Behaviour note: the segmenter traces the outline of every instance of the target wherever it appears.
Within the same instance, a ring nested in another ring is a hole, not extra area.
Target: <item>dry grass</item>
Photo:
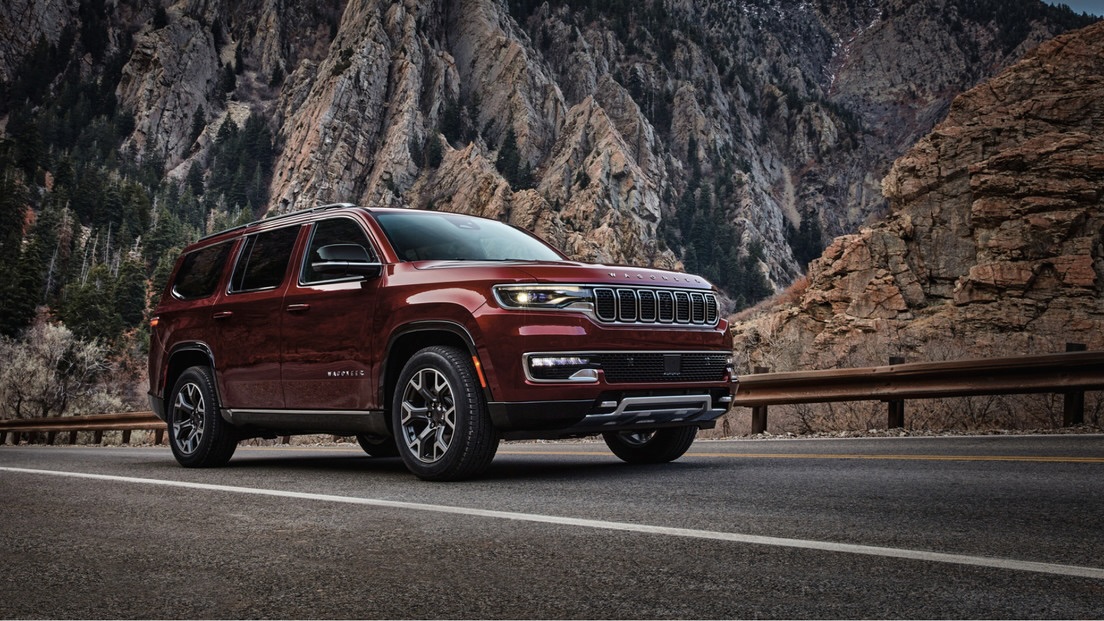
[[[804,294],[809,285],[808,275],[803,275],[786,289],[760,302],[733,315],[729,320],[737,322],[747,321],[756,317],[767,311],[774,311],[782,307],[796,304]]]

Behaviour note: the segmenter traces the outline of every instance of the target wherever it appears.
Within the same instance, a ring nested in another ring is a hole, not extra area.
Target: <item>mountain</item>
[[[1003,73],[956,98],[946,119],[894,163],[882,186],[891,208],[886,220],[835,240],[810,267],[808,279],[786,294],[782,303],[767,305],[735,326],[739,350],[747,353],[751,365],[766,365],[778,370],[883,364],[891,354],[918,360],[1062,352],[1068,341],[1097,349],[1104,347],[1104,23],[1099,23],[1043,43]]]
[[[174,249],[195,236],[245,219],[336,201],[464,211],[496,217],[535,231],[578,259],[678,267],[702,274],[717,283],[740,308],[793,281],[822,249],[822,240],[881,218],[886,206],[879,185],[890,163],[944,116],[954,95],[1001,70],[1040,42],[1090,21],[1034,0],[685,1],[509,0],[319,0],[314,2],[183,0],[170,4],[120,0],[12,0],[0,6],[0,122],[8,139],[0,147],[4,188],[0,219],[21,223],[0,244],[0,281],[20,307],[0,313],[3,333],[26,324],[38,303],[59,309],[67,323],[90,322],[84,300],[117,297],[124,265],[162,281]],[[103,300],[102,318],[77,332],[90,337],[119,329],[118,311]]]

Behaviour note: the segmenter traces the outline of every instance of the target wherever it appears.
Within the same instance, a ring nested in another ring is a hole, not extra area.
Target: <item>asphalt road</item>
[[[101,618],[285,618],[836,618],[1104,618],[1104,436],[1073,436],[737,441],[698,442],[681,461],[661,466],[625,466],[598,443],[504,444],[485,478],[447,485],[422,482],[407,473],[397,459],[369,459],[354,447],[240,449],[228,467],[212,471],[178,468],[167,448],[0,447],[0,617]]]

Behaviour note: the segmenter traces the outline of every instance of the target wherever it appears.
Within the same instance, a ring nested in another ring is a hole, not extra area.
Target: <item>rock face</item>
[[[864,348],[879,351],[863,364],[884,364],[886,354],[905,354],[914,359],[929,359],[933,350],[960,357],[1059,352],[1068,341],[1104,348],[1104,24],[1097,24],[1044,43],[1007,71],[955,99],[947,118],[894,164],[882,184],[892,212],[884,222],[836,240],[812,266],[804,289],[791,292],[791,301],[735,326],[741,345],[753,363],[775,366],[828,367]]]
[[[39,43],[54,45],[106,32],[102,57],[82,57],[82,71],[96,77],[116,52],[126,56],[115,95],[136,117],[128,147],[162,158],[171,177],[182,180],[194,164],[210,168],[209,144],[225,120],[261,114],[276,137],[277,155],[266,205],[252,205],[258,216],[342,200],[370,205],[407,205],[486,213],[534,228],[576,258],[688,268],[733,289],[732,261],[749,257],[771,286],[780,289],[803,271],[787,231],[809,220],[832,235],[849,231],[884,212],[885,203],[878,184],[891,162],[942,118],[953,95],[994,73],[1040,41],[1084,21],[1034,0],[1017,3],[1017,14],[993,0],[887,0],[823,2],[653,0],[642,3],[582,3],[569,0],[322,0],[305,4],[280,0],[176,0],[157,16],[155,3],[13,0],[0,4],[0,79],[8,80]],[[498,165],[509,135],[516,141],[515,172]],[[984,295],[978,284],[961,295]]]

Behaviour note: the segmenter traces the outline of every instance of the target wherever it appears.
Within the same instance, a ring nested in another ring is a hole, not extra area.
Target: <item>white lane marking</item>
[[[1104,580],[1104,568],[1079,566],[884,547],[765,536],[556,516],[366,498],[177,481],[72,472],[6,467],[0,467],[0,471],[26,474],[55,476],[210,491],[339,503],[385,508],[420,511],[597,529],[672,536],[750,544],[885,557],[1088,578]]]

